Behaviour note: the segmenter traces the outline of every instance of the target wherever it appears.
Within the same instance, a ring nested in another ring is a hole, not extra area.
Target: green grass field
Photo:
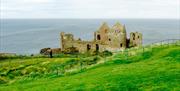
[[[94,60],[95,57],[89,57],[85,59],[81,58],[40,58],[36,57],[32,58],[27,58],[5,59],[0,62],[1,66],[0,71],[1,76],[0,79],[0,91],[85,91],[129,91],[180,91],[180,46],[170,45],[172,46],[159,47],[161,46],[150,48],[146,48],[144,53],[140,52],[143,49],[138,49],[137,51],[129,50],[128,56],[119,52],[113,54],[115,55],[105,58],[100,57],[96,63],[91,65],[84,65],[88,68],[84,68],[82,71],[79,66],[79,62],[75,63],[73,62],[84,60]],[[61,66],[57,66],[57,64],[61,65],[72,61],[75,65],[65,65],[62,72]]]

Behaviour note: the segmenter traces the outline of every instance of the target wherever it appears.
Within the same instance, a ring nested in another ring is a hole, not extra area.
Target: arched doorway
[[[96,44],[96,51],[99,51],[99,46],[100,45]]]
[[[135,40],[135,34],[133,32],[132,38],[133,36],[133,40]]]
[[[120,47],[123,47],[123,45],[124,44],[120,43]]]
[[[100,40],[101,38],[99,34],[97,36],[97,40]]]
[[[88,52],[91,48],[91,47],[88,43],[87,45],[87,50]]]

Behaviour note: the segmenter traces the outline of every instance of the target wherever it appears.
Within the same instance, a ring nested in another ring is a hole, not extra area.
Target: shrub
[[[128,60],[126,60],[121,59],[117,58],[113,59],[115,60],[111,60],[116,64],[127,64],[132,62]]]
[[[29,74],[34,71],[35,72],[39,71],[38,70],[38,68],[34,66],[29,66],[27,67],[20,72],[24,75],[27,74]]]
[[[85,58],[81,60],[82,65],[90,65],[98,63],[96,62],[101,58],[94,56],[96,57],[91,57]]]
[[[8,74],[8,76],[10,79],[14,79],[15,76],[12,74]]]
[[[6,78],[2,77],[0,77],[0,84],[4,84],[8,82],[8,80]]]
[[[65,63],[66,68],[71,68],[78,64],[78,60],[76,59],[71,59]]]
[[[16,70],[11,73],[15,76],[21,76],[22,74],[20,70]]]
[[[40,76],[41,74],[37,72],[32,72],[28,75],[33,78]]]
[[[111,56],[112,56],[112,52],[106,50],[104,51],[101,53],[100,52],[100,56],[104,57]]]

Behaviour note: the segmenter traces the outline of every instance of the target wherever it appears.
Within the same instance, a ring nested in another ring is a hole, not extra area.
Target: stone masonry
[[[108,23],[103,23],[100,28],[96,31],[94,33],[94,40],[90,41],[84,41],[79,38],[80,39],[74,39],[74,38],[73,34],[67,34],[63,32],[60,33],[61,41],[61,50],[63,51],[67,49],[72,47],[78,50],[78,52],[83,53],[88,52],[92,52],[97,51],[101,52],[106,50],[111,51],[115,51],[124,50],[126,48],[134,47],[138,47],[142,45],[142,34],[138,32],[131,32],[130,34],[130,38],[127,38],[126,30],[125,25],[123,25],[119,23],[117,23],[110,28],[107,24]]]

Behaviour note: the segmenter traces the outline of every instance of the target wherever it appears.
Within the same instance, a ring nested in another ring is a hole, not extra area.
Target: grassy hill
[[[122,53],[120,52],[114,53],[114,55],[106,58],[99,57],[95,56],[91,57],[83,58],[78,57],[74,58],[51,58],[53,59],[47,58],[38,57],[30,58],[18,58],[6,59],[0,62],[1,66],[0,70],[1,74],[0,80],[1,82],[0,87],[0,91],[51,91],[75,91],[89,90],[92,91],[135,91],[139,90],[152,91],[180,91],[180,46],[171,45],[169,46],[157,46],[151,47],[153,48],[148,47],[144,49],[139,49],[135,50],[131,49]],[[81,61],[82,60],[87,60],[90,62],[95,62],[95,64],[88,65],[88,62],[85,66],[85,63],[83,70],[77,61]],[[71,62],[74,65],[64,65]],[[62,63],[63,65],[63,70],[62,67]],[[60,66],[56,65],[59,64]]]

